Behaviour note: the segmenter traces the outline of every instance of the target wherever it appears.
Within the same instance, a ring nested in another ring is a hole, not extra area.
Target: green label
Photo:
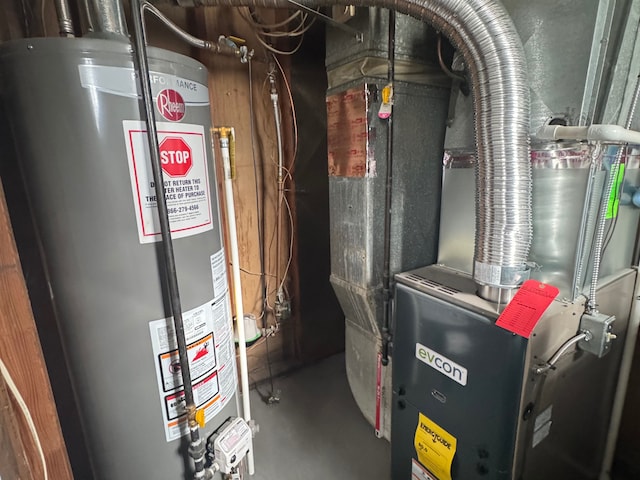
[[[605,219],[611,219],[616,217],[618,213],[619,202],[620,196],[620,189],[621,189],[624,176],[625,168],[625,164],[620,164],[615,174],[612,170],[612,175],[615,175],[615,179],[611,188],[609,195],[606,215]]]

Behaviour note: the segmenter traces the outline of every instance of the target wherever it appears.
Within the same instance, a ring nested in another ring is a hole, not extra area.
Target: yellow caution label
[[[415,434],[414,443],[419,462],[423,465],[439,480],[452,480],[451,473],[451,467],[454,455],[456,454],[457,442],[456,438],[420,412],[418,424]]]

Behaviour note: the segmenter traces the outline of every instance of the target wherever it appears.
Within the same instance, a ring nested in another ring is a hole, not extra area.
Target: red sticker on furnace
[[[497,320],[496,325],[525,338],[529,338],[537,323],[548,307],[558,295],[560,291],[556,287],[533,280],[527,280],[522,286]]]
[[[185,103],[180,93],[172,89],[164,89],[157,95],[156,103],[158,110],[163,117],[168,120],[178,122],[185,116],[186,108]]]

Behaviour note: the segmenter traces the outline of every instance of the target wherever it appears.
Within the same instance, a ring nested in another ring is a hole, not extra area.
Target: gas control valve
[[[232,417],[225,422],[221,427],[208,438],[207,447],[210,455],[222,473],[231,474],[252,448],[252,433],[251,428],[241,417]]]

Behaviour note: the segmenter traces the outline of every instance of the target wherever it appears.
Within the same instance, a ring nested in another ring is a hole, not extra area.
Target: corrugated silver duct
[[[374,6],[393,9],[424,21],[445,34],[462,55],[468,68],[474,99],[476,142],[478,165],[476,173],[476,235],[474,265],[474,277],[477,283],[487,288],[481,289],[481,294],[493,297],[495,287],[512,288],[522,282],[532,237],[531,194],[531,169],[529,161],[529,93],[523,49],[510,17],[500,2],[489,0],[301,0],[301,4],[310,7],[337,5]],[[271,8],[288,8],[292,5],[286,0],[164,0],[164,3],[176,3],[182,6],[251,6]]]

